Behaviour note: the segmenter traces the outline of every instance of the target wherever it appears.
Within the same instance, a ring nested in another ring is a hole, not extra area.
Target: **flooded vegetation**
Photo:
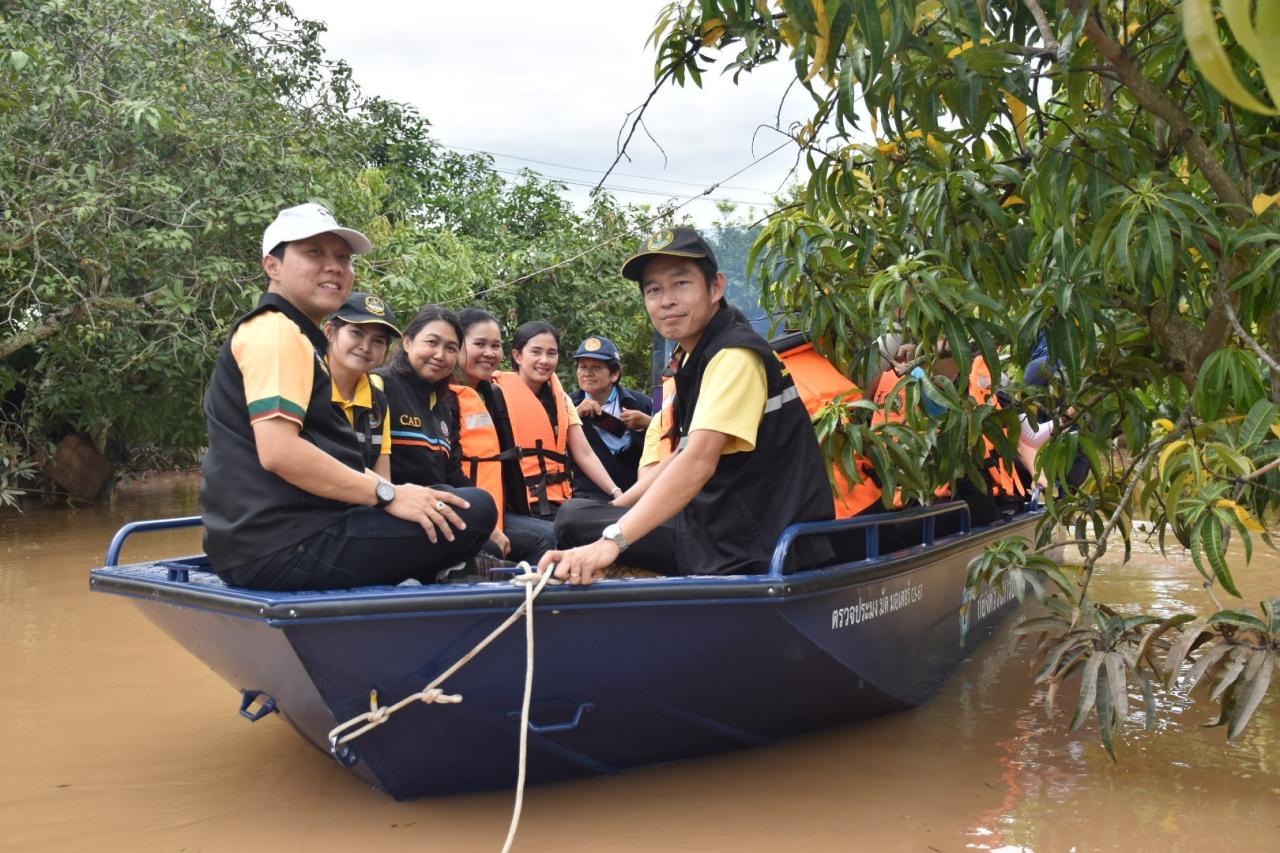
[[[1072,736],[1067,730],[1069,707],[1050,722],[1030,679],[1030,647],[1004,628],[922,708],[761,748],[528,791],[516,850],[785,850],[1266,850],[1280,825],[1280,701],[1267,697],[1244,735],[1229,745],[1210,705],[1165,694],[1159,730],[1143,730],[1141,704],[1135,696],[1114,764],[1105,756],[1092,721]],[[76,510],[34,508],[0,517],[0,641],[5,663],[0,669],[0,725],[9,738],[9,769],[0,782],[0,850],[232,851],[250,846],[268,849],[497,850],[504,838],[511,804],[510,791],[399,804],[369,789],[273,716],[252,725],[237,714],[239,695],[119,598],[89,594],[87,571],[101,562],[110,536],[126,520],[195,512],[194,482],[160,479],[133,489],[108,507]],[[1192,562],[1136,543],[1134,560],[1122,570],[1107,566],[1096,581],[1098,598],[1152,610],[1211,606]],[[1229,558],[1247,602],[1280,592],[1280,558],[1261,548],[1248,569],[1234,552]],[[180,530],[135,538],[124,555],[128,561],[198,551],[198,531]]]

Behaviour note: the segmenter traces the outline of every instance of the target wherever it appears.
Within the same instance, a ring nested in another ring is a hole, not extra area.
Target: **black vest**
[[[462,486],[469,485],[461,466],[461,449],[457,440],[460,430],[458,408],[452,390],[426,382],[414,374],[403,374],[388,366],[374,372],[382,378],[391,413],[392,452],[391,457],[391,479],[393,483],[407,483],[425,486],[441,485]],[[434,393],[435,405],[430,404]]]
[[[269,311],[278,311],[294,322],[314,347],[312,389],[300,435],[343,464],[358,471],[365,469],[359,441],[344,415],[332,403],[332,383],[324,359],[327,343],[322,331],[298,309],[276,294],[268,293],[262,296],[257,307],[239,319],[219,352],[204,401],[208,430],[208,449],[204,458],[200,495],[204,528],[204,547],[215,569],[226,578],[231,570],[292,545],[337,522],[353,505],[323,498],[296,487],[261,467],[248,411],[243,376],[231,352],[231,338],[245,321]]]
[[[775,544],[784,528],[795,522],[833,519],[834,508],[827,470],[809,415],[794,384],[768,343],[746,324],[734,321],[730,313],[722,309],[713,316],[697,345],[676,374],[676,416],[681,444],[686,443],[704,372],[714,356],[728,347],[750,349],[763,360],[767,383],[767,400],[753,451],[722,455],[711,479],[676,518],[676,565],[681,574],[759,573],[767,570]]]

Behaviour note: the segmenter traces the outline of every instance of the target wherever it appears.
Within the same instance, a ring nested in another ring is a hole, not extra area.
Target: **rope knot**
[[[447,694],[440,688],[434,687],[424,690],[419,694],[419,698],[423,703],[430,704],[434,703],[443,704],[453,704],[462,703],[463,697],[459,694]]]

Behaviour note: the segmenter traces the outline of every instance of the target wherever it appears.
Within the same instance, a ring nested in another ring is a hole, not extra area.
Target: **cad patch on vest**
[[[378,297],[370,295],[365,300],[365,309],[370,313],[380,316],[385,315],[385,305]]]
[[[449,436],[449,428],[447,422],[444,420],[439,420],[439,426],[440,434],[446,438]]]
[[[592,337],[586,340],[583,344],[583,349],[589,352],[594,352],[601,349],[602,345],[601,341],[598,338]]]
[[[647,248],[652,251],[664,248],[672,243],[674,239],[674,233],[670,230],[665,230],[660,232],[656,232],[648,241]]]

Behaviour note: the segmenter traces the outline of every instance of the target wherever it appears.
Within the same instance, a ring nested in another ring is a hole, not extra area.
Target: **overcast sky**
[[[480,150],[492,153],[499,169],[533,168],[546,176],[589,185],[570,184],[570,194],[580,201],[615,157],[618,130],[628,110],[640,104],[653,86],[654,51],[644,46],[664,0],[491,0],[482,4],[401,0],[295,0],[292,5],[299,16],[326,22],[329,32],[321,39],[330,56],[347,60],[364,92],[415,105],[430,122],[438,141],[463,151]],[[781,97],[792,78],[784,62],[743,77],[737,88],[716,69],[704,76],[704,87],[663,88],[646,114],[646,126],[666,151],[667,163],[654,145],[639,132],[629,149],[633,162],[622,161],[607,183],[622,201],[659,206],[669,196],[692,197],[786,141],[782,136],[759,125],[774,125]],[[764,211],[796,159],[790,146],[728,181],[713,196]],[[810,97],[796,87],[782,111],[782,127],[810,116]],[[713,204],[700,199],[684,209],[703,225],[716,216]]]

